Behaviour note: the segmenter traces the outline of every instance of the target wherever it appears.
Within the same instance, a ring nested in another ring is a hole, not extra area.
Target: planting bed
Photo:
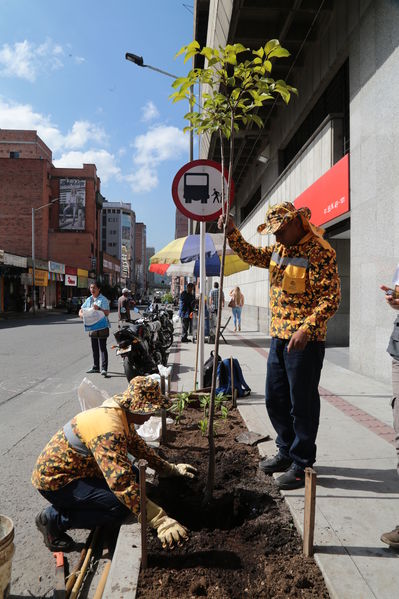
[[[305,558],[302,554],[302,543],[288,510],[271,477],[267,477],[258,470],[259,454],[257,448],[235,442],[235,437],[246,428],[237,410],[231,410],[227,420],[218,421],[216,441],[216,470],[214,499],[211,506],[203,507],[202,502],[208,464],[208,443],[198,430],[198,422],[202,417],[202,411],[195,409],[186,409],[180,423],[169,426],[167,443],[160,448],[161,455],[173,463],[186,462],[196,466],[200,472],[194,481],[171,479],[157,479],[148,491],[150,497],[165,508],[166,512],[190,529],[190,539],[186,544],[171,551],[163,550],[155,534],[150,534],[148,568],[140,573],[136,598],[144,599],[165,599],[207,597],[214,599],[270,598],[314,598],[321,599],[329,597],[323,578],[313,558]]]

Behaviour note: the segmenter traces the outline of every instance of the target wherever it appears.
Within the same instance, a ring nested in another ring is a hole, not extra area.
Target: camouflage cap
[[[127,411],[135,414],[148,415],[154,414],[158,412],[163,408],[168,408],[171,404],[170,400],[161,394],[160,385],[157,381],[148,376],[137,376],[131,380],[126,390],[121,394],[113,396],[113,400],[121,407]]]
[[[303,216],[305,219],[309,220],[311,216],[311,212],[309,208],[303,207],[296,209],[294,205],[290,202],[283,202],[269,207],[265,217],[265,222],[257,227],[257,231],[262,234],[274,234],[283,226],[288,223],[299,215]]]

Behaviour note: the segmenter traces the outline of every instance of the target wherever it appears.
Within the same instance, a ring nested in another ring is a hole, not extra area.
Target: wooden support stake
[[[230,360],[231,380],[231,386],[232,402],[233,408],[235,408],[237,404],[236,399],[235,389],[234,380],[234,367],[233,358],[234,357],[230,356]]]
[[[162,442],[164,443],[166,442],[167,434],[166,410],[166,409],[162,408],[161,411],[161,434]],[[160,386],[162,395],[165,395],[165,376],[161,375],[160,380]]]
[[[140,508],[141,530],[141,565],[143,569],[147,569],[147,518],[146,495],[146,473],[147,461],[142,459],[138,461],[139,471],[140,499]]]
[[[317,480],[316,472],[311,468],[305,468],[305,494],[304,517],[303,542],[303,554],[307,557],[313,556],[314,551],[314,537],[315,515],[316,487],[316,478]]]
[[[167,395],[170,400],[171,388],[171,374],[168,374],[168,390]]]

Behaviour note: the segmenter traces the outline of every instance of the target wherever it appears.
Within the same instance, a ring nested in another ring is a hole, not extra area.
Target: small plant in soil
[[[182,393],[177,394],[175,400],[172,405],[169,409],[170,412],[175,415],[175,422],[178,423],[182,416],[184,411],[191,401],[190,397],[190,393],[184,392],[180,392]]]

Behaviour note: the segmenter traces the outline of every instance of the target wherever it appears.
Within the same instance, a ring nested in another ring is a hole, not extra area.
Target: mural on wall
[[[59,229],[76,231],[85,230],[86,181],[81,179],[60,179],[59,223]]]

